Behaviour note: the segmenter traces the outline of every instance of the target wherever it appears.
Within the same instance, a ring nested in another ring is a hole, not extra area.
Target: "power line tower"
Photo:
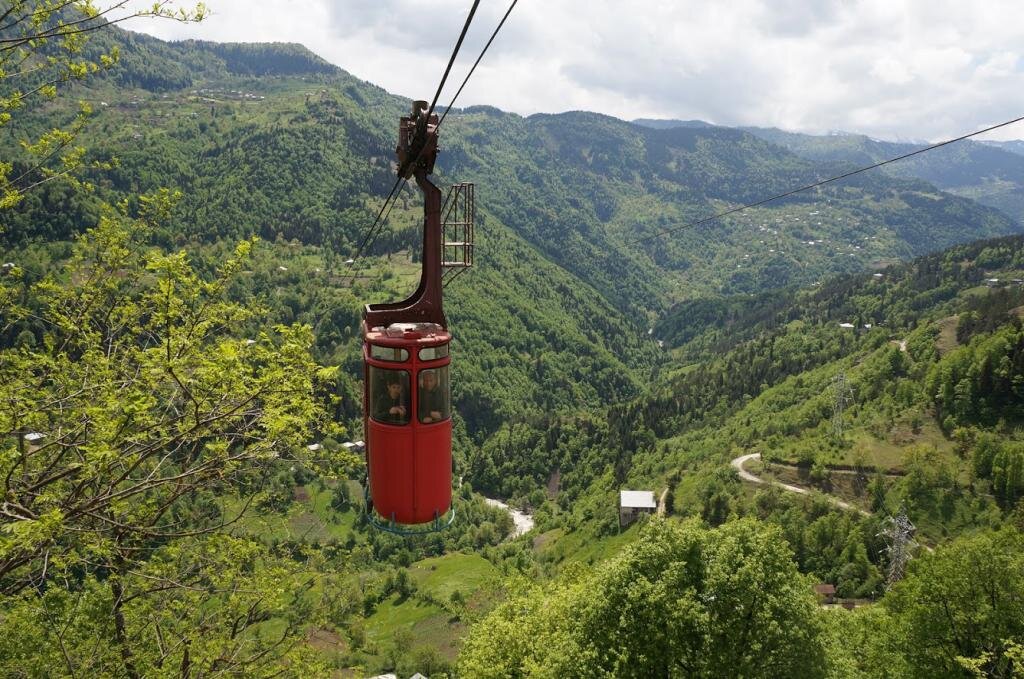
[[[843,418],[846,407],[853,401],[853,390],[846,378],[845,372],[841,372],[832,380],[832,386],[834,398],[833,407],[833,416],[832,421],[834,438],[838,440],[842,440],[844,431],[844,420]]]
[[[887,541],[888,545],[886,549],[889,556],[889,563],[886,581],[886,590],[904,577],[907,564],[912,557],[912,551],[916,548],[917,544],[913,537],[916,532],[916,528],[907,515],[906,508],[902,506],[897,516],[890,516],[886,519],[885,526],[879,535]]]

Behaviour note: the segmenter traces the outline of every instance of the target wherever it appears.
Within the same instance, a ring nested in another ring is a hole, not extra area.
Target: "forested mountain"
[[[72,182],[46,181],[0,215],[0,392],[6,484],[0,536],[0,674],[71,674],[247,672],[250,666],[313,677],[392,670],[461,676],[882,676],[1009,676],[1024,663],[1021,565],[1024,483],[1024,240],[1017,219],[941,189],[973,187],[971,172],[1002,162],[998,181],[1015,182],[1014,155],[987,148],[906,176],[870,174],[692,229],[690,222],[842,171],[895,149],[860,137],[850,152],[807,137],[666,121],[624,121],[587,111],[524,117],[483,106],[452,111],[443,125],[435,181],[477,183],[477,266],[444,289],[452,332],[456,523],[445,532],[407,538],[373,530],[365,522],[361,464],[340,443],[360,436],[361,359],[356,335],[362,303],[402,297],[416,284],[422,203],[417,190],[404,189],[382,233],[355,263],[348,263],[394,181],[394,129],[411,104],[328,63],[297,45],[170,43],[110,28],[88,44],[94,55],[119,47],[120,64],[0,130],[19,172],[31,167],[16,151],[20,138],[70,120],[80,99],[94,111],[79,139],[89,159]],[[917,525],[919,548],[902,583],[888,583],[887,518],[902,511]],[[619,525],[618,492],[625,487],[654,490],[663,515],[624,531]],[[806,496],[743,483],[729,461],[757,454],[746,470],[813,490]],[[535,529],[513,540],[509,515],[484,503],[481,492],[532,512]],[[811,584],[823,581],[864,609],[849,615],[817,607]],[[148,481],[123,491],[117,484],[141,471]],[[951,593],[944,611],[931,592]],[[950,634],[965,619],[971,632]]]
[[[1024,141],[1018,140],[1011,140],[1009,141],[984,141],[982,143],[1011,152],[1024,155]]]
[[[840,597],[881,599],[880,605],[850,616],[803,617],[788,623],[792,633],[771,646],[774,662],[804,676],[957,676],[963,661],[991,649],[983,664],[989,677],[1017,664],[1018,608],[1001,593],[983,606],[980,593],[954,575],[999,553],[988,588],[1002,580],[1019,593],[1020,535],[1024,489],[1024,324],[1024,238],[1014,237],[961,246],[878,272],[837,278],[815,287],[757,299],[744,297],[680,304],[655,328],[674,348],[655,384],[631,404],[612,406],[604,418],[508,427],[509,445],[481,456],[479,476],[502,485],[512,469],[537,469],[545,438],[556,443],[558,465],[573,462],[554,499],[541,505],[542,540],[566,530],[612,536],[617,530],[616,500],[619,488],[647,488],[662,494],[665,512],[723,528],[711,536],[691,525],[669,539],[664,531],[681,530],[656,523],[621,558],[518,594],[475,629],[462,660],[465,671],[498,666],[492,676],[534,664],[573,675],[585,666],[632,677],[630,668],[670,665],[685,675],[711,656],[733,665],[763,661],[737,640],[729,616],[738,609],[766,625],[806,604],[809,594],[776,592],[797,584],[787,570],[792,561],[815,581],[834,584]],[[908,578],[881,597],[893,557],[886,540],[887,518],[903,510],[917,527],[917,544],[938,545],[933,555],[919,547]],[[801,497],[767,485],[752,494],[728,462],[752,454],[761,456],[746,471],[824,493]],[[952,643],[949,634],[965,615],[986,631]],[[947,608],[929,606],[930,596],[914,599],[929,586],[945,592]],[[766,613],[777,595],[794,601],[785,612]],[[683,599],[691,613],[675,618],[664,606]],[[638,612],[617,617],[605,609],[660,611],[651,619]],[[701,632],[661,630],[699,620]],[[937,648],[921,654],[914,640],[927,636]],[[765,552],[783,540],[793,552],[781,555]],[[722,543],[730,550],[729,565],[717,564]],[[745,574],[725,587],[722,572]],[[842,498],[848,506],[838,510],[824,494]],[[781,676],[775,670],[750,670],[752,676]],[[757,598],[739,593],[746,585],[759,588]],[[484,639],[502,638],[502,654]],[[580,655],[549,652],[569,645]],[[737,524],[743,516],[757,519],[758,526]],[[490,459],[504,463],[488,478]]]
[[[806,465],[833,463],[855,465],[855,450],[870,451],[858,464],[873,468],[900,467],[905,446],[915,442],[939,443],[944,450],[957,427],[995,428],[1013,439],[1020,420],[1022,372],[1019,318],[1024,301],[1024,238],[1016,237],[961,246],[880,272],[834,279],[819,286],[761,298],[746,297],[686,301],[671,310],[653,329],[672,350],[660,364],[660,376],[634,402],[612,406],[603,418],[546,423],[538,427],[510,424],[505,434],[512,446],[496,435],[492,451],[485,448],[474,461],[477,483],[488,482],[499,490],[509,488],[516,469],[540,482],[556,468],[575,470],[562,476],[562,491],[573,497],[585,493],[604,468],[621,484],[639,470],[672,469],[664,442],[682,436],[677,465],[682,468],[696,460],[719,460],[729,452],[744,449],[775,451],[783,458]],[[831,439],[832,377],[845,372],[854,385],[864,436],[838,446]],[[925,436],[898,434],[914,420],[913,430],[932,422]],[[559,454],[548,458],[552,446]]]
[[[1024,203],[1020,197],[1024,186],[1024,160],[1020,159],[1019,142],[993,142],[966,140],[946,147],[887,166],[879,170],[894,177],[921,179],[944,191],[968,198],[1002,211],[1019,224],[1024,218]],[[883,141],[856,134],[814,135],[784,131],[777,128],[746,127],[741,129],[767,141],[785,148],[802,158],[820,163],[836,163],[837,173],[858,167],[869,165],[912,152],[928,144]],[[714,128],[711,124],[697,121],[655,120],[639,119],[636,124],[656,129],[689,128],[697,127]]]
[[[1020,227],[1004,216],[915,181],[898,181],[881,174],[861,177],[727,220],[653,237],[737,203],[751,202],[835,172],[836,165],[811,163],[742,131],[711,127],[650,129],[594,114],[576,113],[522,117],[484,108],[456,112],[446,120],[439,174],[442,181],[476,181],[482,205],[547,258],[582,279],[626,313],[661,309],[666,295],[688,297],[695,288],[725,292],[749,292],[818,280],[825,274],[881,265],[968,239],[1012,232]],[[119,170],[94,174],[100,197],[108,200],[165,184],[185,189],[186,201],[176,235],[208,240],[251,233],[329,246],[347,256],[373,213],[373,199],[389,189],[394,121],[410,103],[350,76],[293,45],[217,45],[199,42],[168,43],[119,31],[103,39],[121,41],[121,65],[107,79],[120,88],[105,90],[94,83],[77,95],[90,101],[95,110],[90,150],[96,159],[119,158]],[[67,237],[70,204],[62,211],[36,209],[26,203],[10,220],[6,238]],[[380,253],[415,243],[415,228],[381,239]],[[6,130],[13,141],[22,130]]]
[[[942,189],[1001,210],[1018,222],[1024,219],[1024,201],[1021,197],[1024,186],[1024,159],[1010,148],[970,140],[966,140],[886,167],[885,171],[894,176],[920,178]],[[777,129],[747,128],[751,133],[785,147],[802,157],[820,161],[841,161],[857,165],[868,165],[917,150],[924,145],[881,141],[861,135],[839,135],[817,136],[785,132]]]
[[[456,401],[478,441],[514,412],[521,417],[579,403],[609,403],[634,394],[657,350],[647,331],[649,318],[673,300],[704,292],[751,292],[817,280],[825,274],[881,265],[969,237],[1008,232],[1016,227],[1006,217],[923,184],[875,175],[726,221],[637,242],[729,205],[754,200],[812,180],[827,171],[741,131],[713,128],[651,130],[597,114],[575,113],[521,117],[482,107],[455,112],[445,122],[439,181],[476,181],[481,217],[478,271],[452,289],[450,304],[466,345]],[[84,137],[96,160],[117,159],[116,167],[86,172],[96,190],[87,196],[59,184],[48,184],[2,216],[3,238],[12,244],[66,239],[95,220],[99,207],[167,186],[183,191],[183,198],[160,240],[167,245],[204,244],[256,234],[271,242],[296,242],[320,250],[317,261],[275,278],[292,291],[274,303],[292,319],[316,321],[322,350],[341,357],[339,342],[354,335],[361,292],[350,295],[343,260],[352,254],[391,183],[393,127],[409,102],[358,80],[291,45],[220,45],[198,42],[173,43],[114,30],[103,40],[120,41],[122,66],[75,93],[91,101],[95,115]],[[400,251],[415,258],[419,196],[408,189],[384,232],[367,252],[377,257]],[[523,319],[527,335],[491,332],[493,318]],[[299,288],[312,277],[329,285],[316,299]],[[551,298],[550,312],[521,301]],[[45,125],[46,117],[26,118],[26,127]],[[502,295],[480,296],[477,289],[508,290]],[[24,131],[11,127],[4,131],[11,141]],[[46,113],[52,120],[62,116],[59,107]]]

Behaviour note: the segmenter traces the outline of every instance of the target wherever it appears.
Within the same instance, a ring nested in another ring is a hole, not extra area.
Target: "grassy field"
[[[898,420],[893,428],[882,438],[862,428],[855,429],[848,434],[853,443],[838,460],[840,464],[855,465],[859,462],[884,472],[891,471],[901,472],[903,459],[906,447],[916,444],[933,445],[939,452],[952,456],[954,452],[954,444],[946,438],[933,417],[922,417],[916,420],[912,417]]]
[[[420,561],[410,566],[410,572],[417,584],[419,591],[429,592],[435,599],[449,600],[454,592],[458,591],[464,595],[472,593],[495,581],[499,576],[494,567],[484,558],[475,554],[450,553],[440,557],[434,557]]]
[[[333,539],[342,542],[352,538],[359,543],[366,539],[353,528],[359,512],[354,507],[340,512],[330,506],[332,491],[329,487],[318,488],[314,485],[300,486],[295,489],[294,503],[287,513],[250,511],[238,522],[235,529],[238,533],[256,536],[265,541],[280,540],[297,540],[327,542]]]
[[[455,553],[423,560],[410,565],[409,571],[416,585],[416,592],[404,598],[393,595],[379,605],[365,623],[367,647],[376,650],[379,657],[402,630],[406,632],[412,648],[419,646],[431,646],[438,649],[449,661],[454,659],[467,628],[466,619],[473,619],[491,609],[500,596],[500,573],[480,555]],[[465,604],[452,602],[452,595],[457,592]]]
[[[942,357],[959,346],[956,332],[959,316],[951,316],[938,321],[939,332],[935,341],[935,345],[937,350]]]
[[[555,529],[542,534],[534,539],[534,548],[537,553],[538,559],[553,566],[555,570],[559,570],[570,564],[583,564],[590,565],[598,563],[614,556],[626,546],[635,541],[639,535],[635,525],[615,535],[596,539],[582,532],[578,532],[566,534],[563,529]]]
[[[871,423],[857,423],[845,431],[846,444],[840,446],[832,444],[824,430],[809,430],[808,435],[794,441],[782,454],[779,461],[785,464],[798,465],[809,450],[814,453],[812,457],[827,466],[850,467],[860,466],[884,472],[901,472],[906,449],[913,445],[932,445],[945,456],[954,456],[954,443],[946,438],[932,416],[914,411],[908,411],[891,422]]]

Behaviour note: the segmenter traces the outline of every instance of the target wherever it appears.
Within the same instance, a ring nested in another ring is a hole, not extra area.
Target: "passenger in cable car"
[[[374,411],[373,418],[378,421],[389,424],[405,425],[408,421],[408,410],[407,406],[408,400],[404,386],[397,376],[387,378],[386,393],[382,394],[376,401],[376,407]]]
[[[425,423],[438,422],[448,417],[448,406],[445,389],[440,386],[436,368],[420,371],[419,378],[419,396],[418,408],[420,422]]]

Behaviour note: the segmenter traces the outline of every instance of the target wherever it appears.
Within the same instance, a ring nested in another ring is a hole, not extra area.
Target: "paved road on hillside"
[[[767,480],[746,471],[743,466],[747,461],[761,458],[760,453],[752,453],[733,459],[730,464],[735,468],[742,479],[757,484],[775,485],[787,491],[805,495],[810,495],[809,489],[772,480]],[[870,512],[830,495],[822,494],[826,499],[834,505],[846,510],[856,511],[865,516],[871,516]]]

